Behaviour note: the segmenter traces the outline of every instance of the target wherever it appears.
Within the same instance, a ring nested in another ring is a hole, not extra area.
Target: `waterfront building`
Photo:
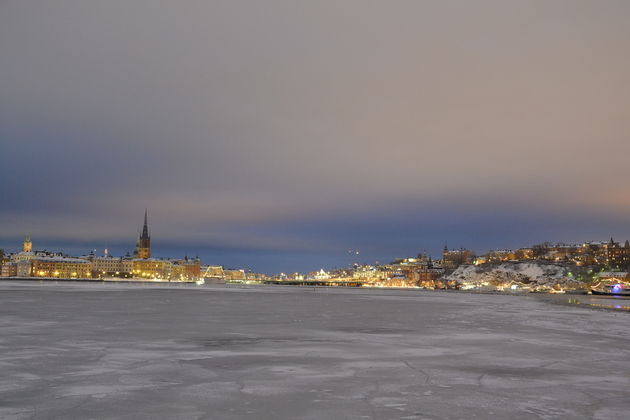
[[[11,261],[3,263],[0,273],[0,277],[15,277],[17,276],[17,272],[18,264],[17,262],[16,262]]]
[[[92,265],[91,268],[94,277],[126,277],[131,276],[133,269],[133,260],[128,258],[122,258],[107,256],[96,256],[88,258]]]
[[[16,261],[17,268],[16,273],[17,277],[31,277],[32,275],[32,260],[21,260],[17,262]]]
[[[223,280],[225,277],[224,269],[223,266],[217,265],[209,265],[200,267],[201,277],[208,279],[218,279]]]
[[[193,281],[199,279],[201,275],[200,259],[167,260],[152,258],[143,259],[137,258],[130,260],[132,266],[131,273],[134,278],[152,279],[174,281]]]
[[[186,258],[178,260],[172,260],[173,266],[171,276],[171,280],[198,280],[201,276],[201,267],[199,258],[192,259]]]
[[[612,236],[610,240],[606,245],[606,264],[610,266],[625,266],[630,264],[630,242],[626,239],[624,246],[614,241]]]
[[[387,277],[382,271],[378,269],[378,267],[366,265],[356,267],[352,274],[352,278],[355,279],[368,280],[383,279]]]
[[[162,260],[154,258],[137,258],[132,260],[132,271],[133,277],[148,279],[154,279],[167,280],[171,277],[173,262],[166,260]]]
[[[29,261],[23,261],[18,264],[18,276],[31,277],[76,278],[91,278],[91,266],[90,262],[83,259],[58,256],[46,256],[44,257],[37,257]],[[19,269],[22,264],[22,270]]]
[[[244,269],[225,269],[224,272],[224,279],[227,281],[234,281],[245,280],[248,278]]]
[[[171,268],[171,271],[168,278],[169,281],[185,281],[187,280],[185,267],[182,265],[177,264],[173,264]]]

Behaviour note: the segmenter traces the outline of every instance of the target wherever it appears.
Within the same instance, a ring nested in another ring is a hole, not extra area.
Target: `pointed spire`
[[[145,209],[144,222],[141,238],[143,239],[147,239],[149,238],[148,223],[148,213],[147,209]]]
[[[148,212],[146,208],[145,209],[144,222],[142,232],[140,235],[136,244],[136,249],[135,254],[137,258],[141,258],[143,259],[150,258],[151,253],[150,250],[150,238],[148,226]]]

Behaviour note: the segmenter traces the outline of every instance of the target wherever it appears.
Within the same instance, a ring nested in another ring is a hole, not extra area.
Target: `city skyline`
[[[550,241],[576,242],[630,237],[629,191],[630,71],[628,14],[630,3],[615,1],[506,2],[489,0],[469,3],[399,1],[394,4],[358,1],[297,4],[277,0],[254,5],[235,2],[157,4],[147,1],[86,4],[62,0],[46,5],[11,0],[0,4],[0,136],[2,140],[0,196],[0,248],[13,249],[30,232],[43,247],[74,253],[106,248],[117,254],[133,251],[138,211],[151,209],[157,256],[198,255],[205,261],[266,272],[341,266],[352,262],[347,251],[359,249],[364,263],[391,259],[424,251],[438,255],[444,242],[482,252]]]
[[[142,0],[0,0],[0,208],[1,418],[211,419],[620,419],[629,417],[630,361],[630,164],[630,0],[192,0],[170,1]]]
[[[397,260],[413,259],[417,257],[440,260],[440,256],[446,260],[447,251],[454,252],[459,264],[465,263],[469,264],[486,263],[489,257],[497,253],[493,258],[503,255],[499,260],[507,261],[511,259],[530,259],[532,250],[537,247],[553,247],[582,248],[590,244],[600,247],[604,245],[619,246],[626,252],[630,247],[630,241],[625,239],[625,243],[614,242],[613,236],[607,241],[602,240],[574,242],[570,244],[562,241],[548,241],[538,244],[523,244],[509,248],[496,247],[482,251],[461,247],[449,247],[446,241],[438,254],[425,249],[413,251],[394,257],[380,257],[371,261],[364,258],[359,249],[349,249],[344,258],[338,260],[337,265],[319,266],[320,269],[330,270],[372,265],[389,264]],[[46,255],[76,255],[97,257],[101,255],[107,257],[146,260],[171,260],[175,254],[168,252],[168,248],[164,249],[156,255],[151,247],[151,238],[148,223],[148,209],[145,209],[143,222],[136,239],[134,250],[128,251],[116,252],[117,248],[104,247],[100,253],[95,247],[89,250],[81,249],[74,253],[66,249],[49,249],[45,246],[39,246],[34,250],[30,232],[26,234],[22,243],[21,252],[42,252]],[[276,275],[282,273],[305,273],[318,271],[313,264],[307,268],[297,269],[290,264],[296,264],[295,259],[283,266],[275,266],[276,262],[272,263],[273,270],[254,270],[251,259],[244,264],[240,258],[235,265],[231,265],[224,257],[222,262],[217,260],[205,261],[205,266],[220,266],[228,269],[243,270],[247,272],[258,272],[267,275]],[[18,249],[14,246],[2,250],[8,255],[18,255]],[[186,253],[184,257],[200,261],[199,252]],[[525,250],[525,254],[518,258],[518,252]],[[259,262],[259,267],[266,265]]]

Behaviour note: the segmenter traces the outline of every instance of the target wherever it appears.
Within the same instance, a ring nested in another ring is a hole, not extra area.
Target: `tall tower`
[[[27,234],[25,239],[23,243],[23,252],[32,252],[32,243],[30,237],[31,236]]]
[[[136,255],[138,258],[145,259],[150,258],[151,254],[150,249],[150,237],[148,227],[147,215],[147,211],[145,208],[144,222],[143,229],[141,234],[137,242],[136,251]]]

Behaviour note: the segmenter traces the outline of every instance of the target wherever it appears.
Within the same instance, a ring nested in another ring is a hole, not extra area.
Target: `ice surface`
[[[557,305],[533,296],[482,295],[451,292],[281,287],[188,286],[182,287],[96,284],[0,282],[0,419],[490,419],[626,419],[630,410],[630,314]]]

